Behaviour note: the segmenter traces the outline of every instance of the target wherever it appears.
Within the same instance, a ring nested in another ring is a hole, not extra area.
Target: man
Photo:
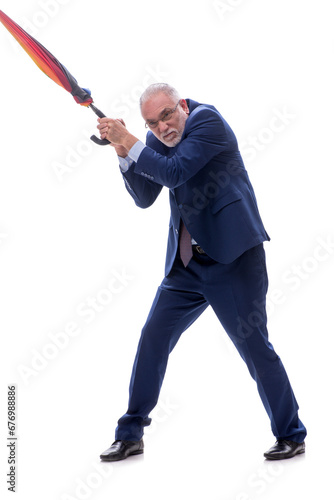
[[[99,130],[102,139],[108,138],[120,158],[120,166],[127,190],[139,207],[146,208],[154,202],[164,186],[169,187],[171,214],[164,279],[159,287],[140,339],[131,377],[128,411],[117,421],[116,440],[100,457],[104,461],[122,460],[130,455],[143,453],[143,428],[151,423],[149,415],[157,403],[169,356],[180,336],[203,312],[209,304],[246,363],[271,421],[271,428],[278,441],[264,456],[269,459],[291,458],[304,452],[306,430],[298,416],[298,406],[282,362],[267,337],[265,299],[268,285],[263,242],[269,239],[261,221],[254,192],[245,169],[234,133],[218,111],[212,106],[181,98],[175,89],[167,84],[154,84],[147,88],[140,100],[141,112],[148,130],[146,146],[127,130],[122,120],[100,119]]]

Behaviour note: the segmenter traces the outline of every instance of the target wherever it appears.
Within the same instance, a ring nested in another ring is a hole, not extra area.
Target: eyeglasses
[[[180,101],[178,101],[178,102],[174,108],[170,110],[166,110],[159,120],[155,121],[153,121],[145,122],[145,127],[148,128],[153,129],[157,127],[160,121],[164,122],[168,121],[176,110],[178,105],[179,105]]]

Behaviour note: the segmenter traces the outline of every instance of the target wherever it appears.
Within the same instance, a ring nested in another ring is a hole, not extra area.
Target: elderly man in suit
[[[199,316],[210,305],[244,361],[257,385],[259,394],[270,419],[276,444],[263,455],[269,459],[290,458],[305,451],[306,430],[298,415],[298,405],[282,362],[268,339],[265,304],[268,283],[263,242],[269,239],[261,220],[254,192],[240,154],[235,134],[215,107],[188,99],[181,99],[177,91],[168,84],[154,84],[146,89],[140,100],[141,112],[148,130],[146,145],[130,133],[120,119],[100,118],[98,127],[102,139],[107,138],[118,154],[126,188],[138,207],[145,208],[151,206],[165,185],[169,189],[171,213],[164,277],[159,287],[141,335],[131,377],[128,410],[118,421],[115,442],[100,456],[103,461],[121,460],[131,455],[143,453],[143,428],[151,423],[149,415],[157,403],[169,356],[181,335]],[[207,415],[208,421],[218,416]],[[199,412],[194,409],[194,419]]]

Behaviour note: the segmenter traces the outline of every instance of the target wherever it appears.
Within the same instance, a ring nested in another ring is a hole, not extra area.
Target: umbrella
[[[56,83],[66,90],[71,93],[75,101],[82,106],[90,107],[96,115],[102,118],[106,116],[98,109],[94,105],[90,90],[82,88],[78,85],[77,81],[70,73],[47,49],[12,20],[0,9],[0,20],[8,30],[14,37],[42,71]],[[91,138],[95,143],[102,145],[111,144],[107,139],[102,140],[93,135]]]

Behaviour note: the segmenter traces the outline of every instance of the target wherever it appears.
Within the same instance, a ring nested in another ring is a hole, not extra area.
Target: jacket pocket
[[[239,191],[235,190],[227,193],[221,197],[212,204],[211,210],[212,214],[215,214],[220,210],[233,203],[242,199],[242,195]]]

